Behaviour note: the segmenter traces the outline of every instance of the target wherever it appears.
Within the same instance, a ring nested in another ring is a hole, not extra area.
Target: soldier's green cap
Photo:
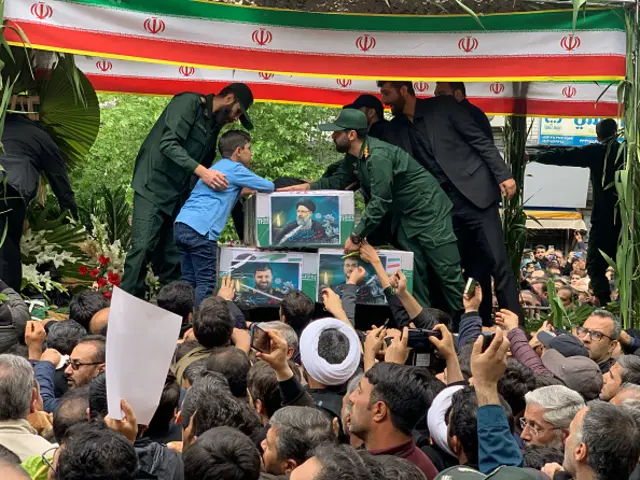
[[[346,108],[348,109],[343,109],[338,117],[334,122],[320,125],[319,129],[323,131],[332,131],[355,130],[367,130],[368,126],[366,115],[359,110]]]

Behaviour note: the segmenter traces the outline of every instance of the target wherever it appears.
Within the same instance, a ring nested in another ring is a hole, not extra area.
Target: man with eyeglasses
[[[86,385],[94,378],[105,370],[106,348],[106,340],[104,336],[98,335],[89,335],[82,338],[70,354],[68,363],[64,371],[69,388],[72,389]],[[46,369],[41,369],[41,373],[38,377],[45,412],[53,412],[61,398],[56,398],[53,387],[55,368],[61,361],[61,354],[53,349],[47,349],[40,359],[40,363],[47,361],[53,364],[54,368]]]
[[[612,355],[618,345],[621,331],[622,330],[620,321],[616,316],[604,310],[595,310],[588,318],[582,327],[577,327],[576,333],[578,338],[582,341],[589,352],[590,358],[596,362],[600,368],[603,374],[609,371],[615,360]]]
[[[569,426],[576,413],[585,406],[585,401],[581,395],[565,386],[559,385],[543,387],[527,393],[525,397],[526,406],[524,416],[519,420],[522,431],[520,437],[526,445],[546,446],[563,450],[565,440],[569,433]]]
[[[65,370],[65,374],[70,388],[76,388],[88,384],[97,376],[105,370],[105,364],[106,348],[105,337],[98,335],[92,335],[83,338],[74,349],[70,355],[69,364]]]

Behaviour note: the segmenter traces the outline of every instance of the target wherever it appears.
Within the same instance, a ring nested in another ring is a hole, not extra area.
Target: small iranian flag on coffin
[[[356,255],[345,256],[342,251],[331,249],[318,249],[318,285],[316,291],[316,301],[321,301],[321,290],[327,287],[331,288],[341,296],[348,279],[355,269],[362,265],[366,272],[364,280],[356,288],[356,300],[357,304],[378,305],[386,305],[387,303],[379,278],[372,266]],[[385,270],[389,276],[393,275],[397,270],[401,270],[407,278],[408,291],[413,292],[413,253],[409,252],[393,250],[379,250],[378,254]]]
[[[258,194],[251,198],[245,207],[245,244],[281,249],[285,248],[342,247],[354,228],[354,193],[348,191],[320,190],[312,192],[280,192],[269,194]]]

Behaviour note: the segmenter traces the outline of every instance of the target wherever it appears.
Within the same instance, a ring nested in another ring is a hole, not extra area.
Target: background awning
[[[525,210],[526,215],[534,218],[528,218],[525,226],[529,229],[557,229],[588,230],[580,212],[575,211],[559,210]]]
[[[380,94],[374,80],[353,80],[345,78],[319,78],[237,70],[195,68],[187,65],[178,66],[94,57],[76,56],[76,64],[88,77],[97,90],[111,92],[124,92],[140,94],[171,95],[185,91],[194,91],[202,93],[217,92],[228,83],[239,81],[249,84],[257,100],[263,101],[290,102],[331,106],[342,106],[351,102],[361,93]],[[519,101],[514,84],[509,82],[492,82],[488,83],[466,83],[467,94],[472,102],[490,115],[525,114],[529,116],[598,117],[617,116],[619,110],[615,86],[608,88],[608,83],[530,83],[525,102]],[[413,85],[418,96],[432,96],[436,83],[416,80]]]
[[[264,72],[335,78],[414,78],[424,80],[442,79],[471,81],[496,80],[619,80],[625,76],[626,38],[623,13],[612,10],[589,10],[579,15],[575,32],[572,26],[572,12],[568,10],[481,16],[483,28],[470,15],[426,16],[326,14],[234,6],[207,1],[131,0],[122,3],[109,0],[78,0],[62,1],[6,0],[4,15],[22,28],[35,48],[177,65],[218,67]],[[13,32],[5,31],[10,42],[20,40]]]

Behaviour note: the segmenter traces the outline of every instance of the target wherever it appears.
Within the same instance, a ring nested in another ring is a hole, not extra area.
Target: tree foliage
[[[328,164],[339,158],[330,137],[316,129],[318,124],[330,120],[337,114],[337,110],[307,106],[260,103],[253,106],[250,111],[255,128],[251,133],[253,138],[254,163],[253,168],[256,173],[270,179],[285,176],[314,179],[320,176]],[[130,183],[138,150],[157,119],[169,102],[169,98],[128,95],[100,95],[100,102],[103,107],[100,133],[86,160],[85,164],[71,173],[71,180],[79,205],[89,207],[92,197],[103,191],[103,185],[112,191],[122,187],[129,189],[129,198],[131,199]],[[240,128],[238,123],[232,128]]]

